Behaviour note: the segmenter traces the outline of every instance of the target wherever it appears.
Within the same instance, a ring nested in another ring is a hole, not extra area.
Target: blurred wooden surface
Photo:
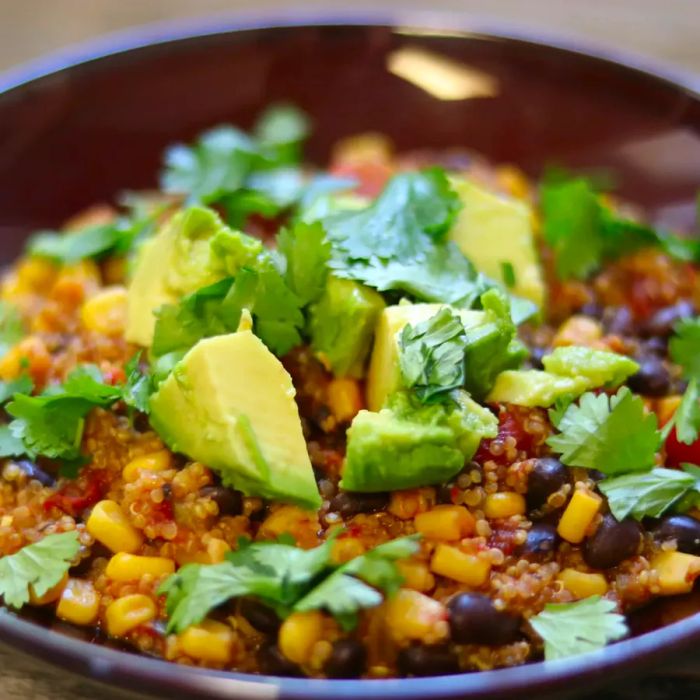
[[[504,20],[528,27],[580,36],[600,43],[649,55],[700,72],[700,0],[590,0],[585,3],[574,0],[430,0],[429,5],[415,0],[379,0],[381,5],[388,8],[439,9],[461,10],[485,18]],[[288,10],[300,4],[286,0],[182,0],[0,0],[0,70],[70,44],[108,32],[148,22],[230,11],[241,8],[271,9],[280,8]],[[97,686],[0,647],[0,700],[126,700],[126,695]],[[698,685],[683,688],[666,682],[646,682],[607,695],[597,694],[598,699],[622,700],[626,698],[663,700],[700,695]],[[347,0],[306,1],[305,6],[313,8],[348,8]]]

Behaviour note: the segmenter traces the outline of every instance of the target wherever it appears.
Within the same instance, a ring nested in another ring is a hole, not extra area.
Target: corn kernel
[[[333,148],[332,161],[347,164],[382,162],[390,160],[392,149],[391,143],[385,135],[373,132],[367,132],[342,139],[335,144]]]
[[[119,504],[110,500],[104,500],[99,502],[94,506],[86,525],[89,533],[113,552],[123,552],[132,553],[139,549],[144,541],[140,532],[134,528],[127,518]]]
[[[573,544],[578,544],[583,541],[587,530],[593,521],[601,506],[602,500],[598,495],[580,489],[575,491],[561,518],[557,528],[558,534],[564,539]]]
[[[560,327],[554,337],[553,344],[555,347],[572,345],[578,345],[590,347],[595,345],[599,341],[603,334],[602,327],[598,321],[583,315],[574,315],[567,319]]]
[[[595,595],[605,595],[608,590],[608,584],[604,576],[599,573],[587,573],[571,568],[565,568],[556,578],[562,582],[565,589],[578,599],[586,598]]]
[[[106,335],[115,336],[122,334],[125,328],[126,318],[127,292],[123,286],[117,285],[105,288],[99,291],[84,302],[81,308],[81,319],[84,326],[89,330]]]
[[[334,541],[331,554],[332,559],[335,564],[343,564],[358,556],[362,555],[365,551],[365,547],[363,543],[360,539],[352,537],[342,537]]]
[[[497,177],[499,182],[508,192],[512,196],[519,199],[528,199],[530,191],[530,185],[528,179],[520,169],[514,166],[507,165],[497,167]]]
[[[426,511],[434,504],[435,496],[435,491],[431,488],[417,488],[408,490],[392,491],[390,497],[390,502],[387,510],[393,515],[401,519],[407,520],[413,518],[419,513]]]
[[[19,287],[25,292],[46,292],[54,282],[58,271],[57,265],[46,259],[32,256],[21,261],[17,267],[16,271]]]
[[[278,642],[280,650],[284,656],[294,663],[303,664],[309,660],[315,643],[321,639],[323,634],[323,616],[318,610],[313,611],[293,613],[282,624],[279,631]]]
[[[651,562],[651,569],[657,572],[661,595],[674,595],[691,592],[695,580],[700,574],[700,557],[676,551],[665,551],[655,555]]]
[[[679,395],[673,395],[659,399],[656,403],[656,412],[660,426],[664,426],[675,414],[681,402],[682,397]]]
[[[167,450],[163,449],[152,453],[134,458],[126,465],[122,471],[122,477],[125,482],[133,482],[137,480],[141,471],[149,471],[156,472],[163,471],[170,468],[172,463],[172,454]]]
[[[211,620],[206,620],[200,624],[191,626],[178,636],[179,645],[183,652],[193,658],[214,663],[225,664],[231,660],[235,638],[235,634],[229,625]]]
[[[57,617],[68,622],[79,625],[92,625],[96,620],[99,612],[100,596],[91,582],[86,580],[70,578],[63,591],[56,610]]]
[[[318,517],[316,513],[312,513],[292,505],[284,505],[270,514],[260,526],[259,534],[262,539],[272,539],[286,533],[292,535],[298,544],[303,547],[310,547],[318,545],[318,538],[317,533],[319,529]]]
[[[363,406],[361,394],[358,382],[354,379],[348,378],[336,378],[329,383],[327,391],[328,404],[332,414],[338,423],[350,422],[360,410]]]
[[[230,547],[226,541],[219,538],[211,538],[207,543],[207,555],[208,563],[214,564],[224,562],[226,553],[230,551]]]
[[[523,515],[526,511],[526,504],[525,499],[521,494],[514,492],[502,492],[490,494],[486,497],[483,508],[486,519],[499,519],[508,518],[515,515]]]
[[[31,605],[37,606],[41,606],[56,602],[61,596],[63,591],[69,580],[68,574],[66,572],[59,582],[40,595],[37,595],[33,585],[30,585],[29,590],[29,601]]]
[[[448,632],[446,609],[443,604],[436,600],[419,592],[408,589],[400,589],[386,604],[386,628],[396,641],[419,640],[425,643],[434,643],[446,637]]]
[[[146,595],[140,594],[131,594],[113,601],[107,608],[105,612],[107,631],[110,636],[117,637],[123,636],[135,628],[155,618],[156,614],[156,607],[154,601]]]
[[[113,555],[107,565],[105,572],[108,577],[115,581],[124,582],[139,580],[142,576],[147,575],[158,577],[174,573],[175,565],[171,559],[160,557],[140,556],[121,552]]]
[[[473,535],[475,527],[475,519],[465,507],[456,505],[439,505],[426,512],[416,515],[414,522],[416,530],[428,538],[447,541],[456,540]]]
[[[488,579],[490,572],[491,565],[489,561],[472,554],[468,554],[452,546],[439,544],[436,549],[431,560],[430,568],[435,573],[468,585],[472,587],[482,586]]]
[[[435,586],[435,578],[429,569],[426,563],[413,560],[397,561],[397,565],[404,579],[404,587],[424,593],[431,591]]]

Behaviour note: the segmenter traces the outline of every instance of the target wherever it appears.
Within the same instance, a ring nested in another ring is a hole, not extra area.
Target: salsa
[[[379,678],[472,672],[583,654],[638,632],[638,614],[660,598],[687,601],[700,574],[700,284],[700,242],[646,223],[642,208],[620,201],[585,174],[549,172],[533,183],[514,166],[496,166],[465,150],[394,152],[388,139],[372,133],[338,143],[324,171],[302,160],[310,121],[297,108],[280,104],[265,112],[250,132],[224,125],[165,152],[159,191],[126,193],[116,206],[97,204],[56,230],[37,233],[0,284],[0,456],[0,595],[7,607],[87,631],[87,635],[181,664],[285,676]]]

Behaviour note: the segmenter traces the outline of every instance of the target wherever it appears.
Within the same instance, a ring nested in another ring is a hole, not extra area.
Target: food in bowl
[[[466,151],[394,153],[387,138],[369,134],[339,142],[325,171],[300,163],[309,120],[285,104],[266,111],[251,133],[222,126],[166,153],[159,192],[129,193],[116,208],[99,204],[67,223],[64,232],[39,232],[3,278],[0,374],[2,475],[0,501],[0,592],[7,607],[41,609],[50,617],[177,663],[276,675],[341,678],[439,675],[511,666],[584,653],[629,635],[629,616],[655,599],[689,593],[700,573],[700,465],[698,242],[646,224],[638,209],[600,190],[598,179],[552,171],[536,186],[514,167],[493,165]]]

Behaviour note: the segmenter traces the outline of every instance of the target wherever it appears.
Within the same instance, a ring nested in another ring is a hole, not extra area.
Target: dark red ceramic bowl
[[[651,217],[689,228],[700,179],[700,80],[614,54],[560,41],[545,43],[524,33],[475,24],[461,16],[301,16],[289,18],[237,18],[139,30],[21,68],[0,78],[0,204],[1,262],[11,262],[30,230],[53,225],[91,203],[111,199],[122,190],[154,186],[163,147],[224,121],[247,126],[269,101],[290,100],[310,112],[316,124],[308,155],[322,164],[335,139],[369,128],[390,135],[399,148],[467,146],[499,162],[514,162],[535,175],[548,163],[613,169],[621,195],[646,204]],[[383,700],[419,698],[505,698],[571,694],[624,676],[648,671],[700,643],[700,614],[583,657],[502,670],[436,678],[377,681],[335,681],[268,678],[187,668],[71,639],[0,609],[0,641],[65,668],[108,683],[172,697],[227,698],[360,698]],[[440,99],[426,89],[398,76],[389,69],[407,49],[449,58],[490,89],[466,89],[460,99]]]

